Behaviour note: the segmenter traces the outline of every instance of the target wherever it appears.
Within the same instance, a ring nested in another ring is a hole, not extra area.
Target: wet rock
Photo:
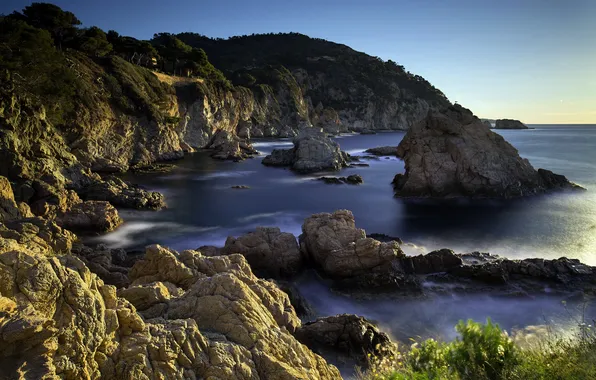
[[[213,150],[211,157],[223,160],[242,160],[258,154],[247,141],[225,130],[219,130],[214,135],[210,142],[205,148]]]
[[[359,175],[351,175],[347,177],[332,177],[326,176],[317,178],[317,180],[323,181],[327,184],[343,184],[345,183],[353,185],[358,185],[363,183],[363,178]]]
[[[494,129],[530,129],[524,124],[518,120],[508,119],[498,119],[496,121]]]
[[[445,272],[451,269],[459,267],[463,264],[461,257],[457,256],[452,250],[446,249],[442,249],[440,250],[434,251],[427,254],[410,257],[405,257],[401,259],[403,271],[409,274],[424,274]]]
[[[563,178],[554,179],[552,175],[538,173],[526,159],[521,158],[516,149],[482,123],[468,110],[460,106],[453,106],[441,112],[430,111],[426,119],[410,128],[398,147],[398,156],[404,159],[406,173],[396,175],[393,182],[396,196],[405,197],[456,197],[460,196],[473,197],[516,197],[541,193],[554,189],[575,189],[579,187]]]
[[[352,163],[348,166],[351,167],[368,167],[371,165],[364,163]]]
[[[100,181],[93,182],[79,191],[81,198],[85,200],[89,200],[106,201],[117,207],[136,209],[158,210],[166,207],[165,201],[163,195],[157,192],[153,192],[147,191],[137,186],[126,182],[117,177],[112,176]]]
[[[288,233],[282,233],[279,228],[275,228],[257,227],[255,231],[241,236],[237,238],[232,237],[228,237],[225,244],[220,253],[225,255],[234,254],[242,254],[247,260],[254,271],[262,277],[289,277],[301,271],[304,265],[304,261],[299,249],[295,235]]]
[[[308,173],[326,170],[337,170],[348,166],[348,155],[340,150],[340,145],[328,138],[324,132],[317,128],[304,128],[294,140],[294,148],[287,150],[274,149],[271,154],[265,157],[262,162],[264,165],[273,166],[289,166],[294,170],[301,173]]]
[[[345,314],[320,318],[315,321],[307,323],[297,330],[296,335],[297,339],[315,351],[328,354],[334,353],[355,361],[366,368],[373,357],[377,360],[389,359],[398,355],[397,347],[390,339],[388,335],[382,332],[373,324],[364,318],[356,315]]]
[[[233,189],[250,189],[250,187],[245,185],[235,185],[230,187]]]
[[[371,148],[366,150],[365,152],[376,156],[396,156],[397,154],[397,146],[382,146],[384,147]]]

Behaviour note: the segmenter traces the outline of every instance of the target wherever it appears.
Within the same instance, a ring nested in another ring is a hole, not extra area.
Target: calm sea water
[[[514,258],[538,257],[553,258],[565,256],[579,259],[596,266],[596,126],[558,126],[534,125],[532,130],[498,131],[536,167],[552,170],[587,188],[587,192],[553,194],[512,201],[461,201],[455,202],[413,201],[394,198],[390,183],[396,173],[404,172],[404,164],[394,157],[368,161],[370,167],[348,168],[334,175],[360,174],[365,181],[361,186],[329,185],[314,180],[314,176],[298,175],[288,170],[262,166],[260,157],[238,163],[214,161],[205,153],[196,153],[179,162],[175,170],[165,175],[134,175],[126,178],[166,194],[169,209],[158,212],[123,212],[126,223],[117,231],[99,238],[102,242],[119,247],[137,247],[157,242],[177,249],[191,249],[210,244],[222,246],[228,235],[238,235],[252,230],[257,226],[277,226],[298,236],[304,218],[314,213],[346,209],[353,210],[358,226],[369,232],[386,233],[417,245],[419,253],[445,247],[461,252],[482,251]],[[373,318],[396,336],[437,334],[453,335],[452,326],[461,318],[483,319],[489,316],[508,327],[545,322],[545,316],[566,315],[558,300],[501,300],[484,297],[466,298],[455,296],[431,302],[414,300],[406,304],[384,301],[371,304],[358,303],[330,292],[316,280],[307,276],[299,282],[302,289],[321,315],[354,312]],[[358,156],[367,148],[399,144],[404,132],[337,137],[343,150]],[[287,148],[292,145],[290,140],[260,141],[253,143],[263,156],[275,148]],[[248,185],[248,190],[231,189],[232,185]]]

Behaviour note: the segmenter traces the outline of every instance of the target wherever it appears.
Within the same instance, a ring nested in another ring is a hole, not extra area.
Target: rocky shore
[[[306,269],[313,269],[330,281],[333,288],[356,297],[375,297],[382,293],[395,297],[430,296],[446,292],[475,293],[515,296],[545,294],[568,295],[583,291],[589,293],[596,284],[596,269],[571,259],[545,260],[540,259],[510,260],[483,253],[457,254],[447,249],[413,257],[405,255],[398,239],[382,235],[367,236],[347,210],[312,215],[304,221],[300,237],[270,227],[227,239],[223,247],[205,247],[179,252],[157,245],[148,246],[142,256],[129,256],[124,250],[84,246],[70,230],[87,227],[109,229],[121,222],[105,200],[81,200],[73,191],[41,203],[47,213],[34,216],[28,203],[19,200],[15,193],[26,189],[0,177],[0,335],[5,343],[0,350],[0,367],[7,373],[35,374],[36,378],[103,378],[340,379],[340,372],[326,360],[354,362],[366,368],[369,356],[382,357],[396,354],[396,348],[391,339],[368,320],[354,315],[327,316],[313,320],[304,301],[291,282]],[[103,187],[122,189],[121,204],[144,208],[160,208],[160,198],[112,178],[100,181]],[[106,199],[118,192],[94,189],[83,194],[103,194]]]

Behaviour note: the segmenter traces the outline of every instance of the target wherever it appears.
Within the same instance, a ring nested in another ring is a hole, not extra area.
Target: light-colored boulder
[[[4,344],[0,345],[0,361],[4,373],[22,374],[16,378],[54,379],[190,379],[341,379],[339,371],[296,340],[291,333],[301,325],[286,297],[274,284],[255,278],[242,255],[207,258],[194,251],[180,253],[153,246],[146,261],[136,267],[136,273],[144,272],[133,287],[120,290],[120,294],[132,301],[119,297],[114,286],[106,285],[77,258],[67,255],[50,257],[24,249],[0,253],[0,335]],[[180,261],[180,268],[186,268],[197,280],[186,289],[164,282],[145,283],[140,279],[168,275],[152,264],[166,263],[172,257]],[[145,321],[137,311],[137,307],[144,309]],[[163,262],[154,256],[162,254],[167,258]],[[161,313],[155,312],[161,304]]]
[[[334,277],[350,277],[375,272],[390,272],[397,260],[404,255],[397,242],[380,242],[371,238],[367,238],[364,230],[356,228],[353,214],[347,210],[338,210],[331,214],[327,213],[316,214],[306,219],[302,227],[302,234],[300,238],[301,249],[328,275]]]

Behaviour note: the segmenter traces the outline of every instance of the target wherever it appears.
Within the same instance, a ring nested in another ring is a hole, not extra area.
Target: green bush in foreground
[[[580,336],[568,339],[554,339],[531,348],[523,349],[518,346],[495,324],[488,320],[486,325],[471,321],[461,322],[455,327],[460,336],[453,342],[445,343],[430,339],[423,342],[414,344],[410,351],[390,362],[373,363],[372,369],[361,377],[366,380],[376,379],[387,380],[507,380],[519,380],[596,379],[596,335],[591,325],[581,324],[580,329]]]

